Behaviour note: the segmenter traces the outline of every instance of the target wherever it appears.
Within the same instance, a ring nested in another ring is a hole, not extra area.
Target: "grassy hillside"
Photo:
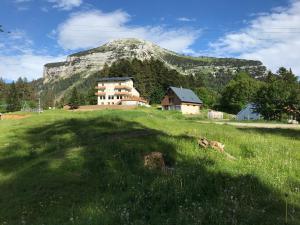
[[[63,111],[50,111],[20,120],[0,120],[0,224],[17,225],[21,224],[40,225],[87,224],[134,224],[138,225],[209,224],[284,224],[287,200],[288,206],[288,224],[300,224],[300,195],[299,191],[300,181],[300,130],[237,128],[226,125],[203,124],[187,119],[176,113],[158,111],[154,109],[141,109],[130,111],[67,112]],[[143,155],[152,151],[163,152],[169,165],[175,167],[175,174],[167,175],[159,171],[149,171],[143,167]],[[196,138],[202,136],[223,142],[227,152],[236,157],[236,161],[227,160],[223,155],[212,150],[203,150],[198,148]]]

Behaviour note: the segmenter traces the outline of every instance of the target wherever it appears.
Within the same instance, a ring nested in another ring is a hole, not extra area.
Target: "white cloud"
[[[83,0],[47,0],[51,3],[54,3],[53,7],[56,8],[58,8],[64,10],[70,10],[76,7],[79,7],[83,2]]]
[[[128,24],[131,18],[130,15],[123,11],[119,10],[113,12],[107,13],[97,10],[87,11],[72,14],[66,21],[59,26],[57,30],[58,38],[58,43],[65,49],[77,50],[78,49],[89,48],[98,46],[112,40],[124,38],[138,38],[148,40],[169,49],[180,52],[189,52],[191,46],[199,36],[200,32],[201,31],[189,28],[167,28],[163,26],[132,26]]]
[[[176,19],[179,21],[184,22],[192,22],[196,21],[196,19],[184,17],[180,17]]]
[[[29,9],[28,3],[32,1],[33,0],[14,0],[15,5],[18,11],[25,11]]]
[[[8,80],[15,80],[19,77],[25,77],[30,80],[35,79],[42,77],[43,69],[43,65],[50,62],[55,62],[64,60],[65,57],[59,56],[61,57],[56,57],[47,55],[31,54],[20,54],[22,55],[4,56],[0,55],[0,77],[1,77]]]
[[[0,77],[1,77],[7,80],[15,80],[19,77],[22,76],[22,77],[26,76],[29,80],[39,78],[42,76],[43,69],[43,65],[50,62],[61,61],[66,57],[58,56],[52,56],[44,53],[40,51],[38,52],[33,49],[34,43],[28,37],[24,31],[20,30],[15,30],[5,37],[0,39]]]
[[[218,55],[225,56],[232,55],[244,58],[261,60],[265,65],[274,71],[278,69],[281,66],[290,67],[300,76],[300,66],[299,62],[300,56],[300,0],[293,0],[289,7],[284,8],[282,7],[274,9],[269,13],[264,13],[260,14],[254,19],[250,21],[248,27],[237,32],[227,34],[215,42],[210,44],[213,53]]]

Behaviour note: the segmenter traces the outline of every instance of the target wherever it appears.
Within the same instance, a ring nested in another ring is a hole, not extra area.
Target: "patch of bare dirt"
[[[81,106],[77,109],[73,110],[74,111],[90,111],[101,110],[110,109],[127,110],[131,110],[137,108],[136,106],[132,106],[118,105],[83,105],[85,106]],[[64,106],[65,111],[66,110],[70,110],[70,107],[68,106]]]
[[[3,114],[5,115],[1,115],[1,119],[6,120],[6,119],[13,120],[23,119],[31,116],[27,114],[23,115],[15,114]]]

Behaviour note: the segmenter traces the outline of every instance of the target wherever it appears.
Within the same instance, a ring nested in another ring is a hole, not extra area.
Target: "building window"
[[[114,102],[111,103],[114,105]]]
[[[110,99],[114,99],[114,96],[113,95],[109,95],[108,98],[108,99],[112,100]]]

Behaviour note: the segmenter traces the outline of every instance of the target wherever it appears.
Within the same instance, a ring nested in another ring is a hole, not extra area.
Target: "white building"
[[[212,110],[209,110],[208,115],[208,119],[223,119],[224,117],[224,116],[223,112],[216,111]]]
[[[108,78],[102,78],[97,81],[98,85],[96,86],[97,92],[96,91],[97,101],[98,105],[131,105],[129,106],[135,105],[139,105],[144,106],[142,105],[147,105],[147,101],[144,99],[140,97],[140,94],[136,89],[133,84],[133,80],[132,77],[112,77]]]

